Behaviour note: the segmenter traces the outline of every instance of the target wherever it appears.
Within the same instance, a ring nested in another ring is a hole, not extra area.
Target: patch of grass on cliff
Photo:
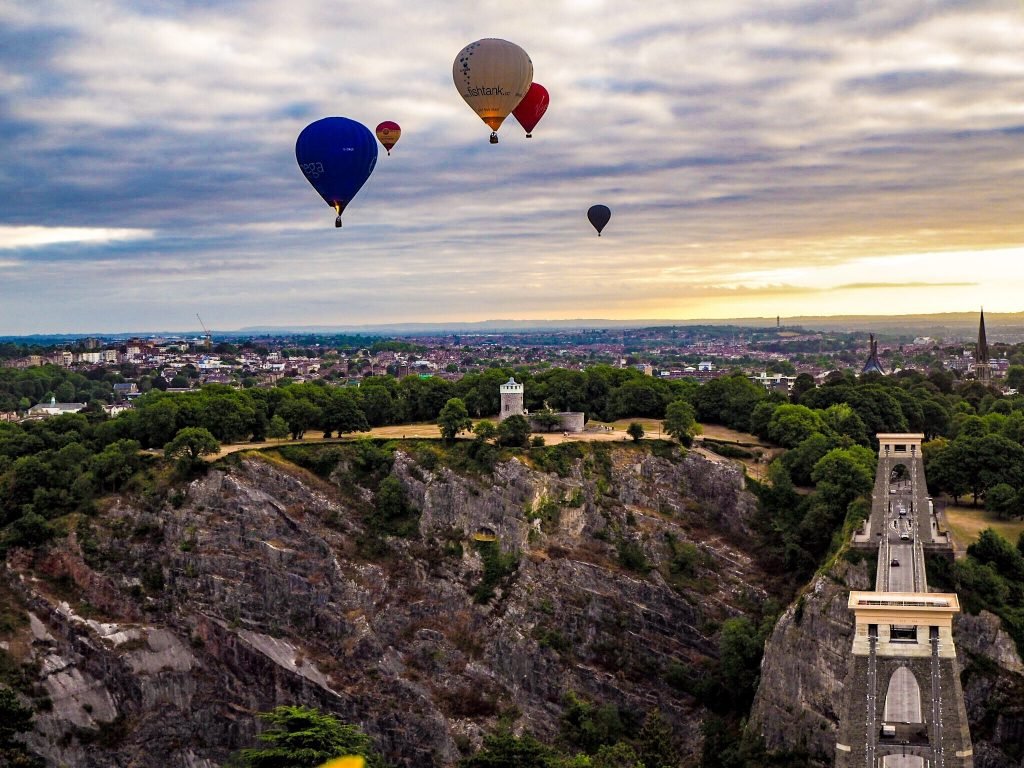
[[[533,466],[540,471],[553,472],[563,478],[570,475],[576,462],[584,458],[587,452],[585,447],[581,443],[573,442],[566,442],[557,445],[531,448],[527,454]]]
[[[541,529],[544,533],[549,534],[556,533],[560,525],[561,515],[560,505],[555,499],[545,496],[535,508],[531,505],[528,505],[527,514],[528,519],[533,520],[540,520]]]
[[[626,569],[645,576],[649,571],[651,567],[641,544],[637,541],[620,537],[616,545],[618,561],[621,566]]]
[[[474,546],[482,559],[484,571],[482,580],[472,591],[473,600],[480,604],[486,604],[493,598],[499,585],[506,589],[518,569],[519,561],[519,555],[517,551],[503,553],[497,540],[493,541],[475,541]]]
[[[6,580],[0,579],[0,637],[8,637],[17,630],[28,625],[29,621],[26,607],[19,597],[10,587]]]
[[[337,466],[344,454],[341,445],[330,445],[313,446],[303,445],[279,445],[274,452],[290,462],[309,471],[322,478],[327,478]]]
[[[713,565],[713,560],[707,552],[691,542],[680,542],[674,534],[666,532],[664,536],[669,556],[661,565],[660,572],[668,584],[678,591],[695,591],[708,594],[716,588],[712,579],[702,577],[703,573]]]
[[[726,443],[704,438],[701,443],[703,447],[712,452],[725,458],[742,459],[750,459],[754,458],[754,454],[750,451],[731,443]]]

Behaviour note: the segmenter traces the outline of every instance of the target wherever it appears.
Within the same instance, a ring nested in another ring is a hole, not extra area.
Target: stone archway
[[[885,698],[884,723],[919,723],[923,721],[920,686],[912,671],[907,666],[899,666],[891,676]],[[886,755],[882,760],[882,767],[887,768],[925,768],[924,758],[912,755]]]
[[[907,666],[899,666],[891,675],[886,695],[883,718],[885,722],[900,723],[919,723],[923,722],[920,686],[912,671]]]

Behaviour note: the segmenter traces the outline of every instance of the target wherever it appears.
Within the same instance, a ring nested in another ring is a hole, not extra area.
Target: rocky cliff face
[[[819,575],[779,619],[767,643],[762,664],[762,678],[747,727],[773,751],[806,754],[813,765],[831,766],[834,762],[837,727],[853,633],[853,617],[846,607],[850,589],[872,589],[866,568],[840,559],[827,574]],[[974,748],[975,768],[1020,768],[1024,763],[1024,668],[1014,645],[995,616],[984,611],[980,616],[959,615],[954,622],[954,634],[962,672],[961,676]]]
[[[719,623],[763,604],[768,577],[742,549],[755,502],[744,490],[740,472],[692,454],[656,457],[640,446],[585,449],[559,477],[518,458],[498,464],[493,473],[454,470],[399,449],[390,468],[418,516],[418,533],[367,547],[374,491],[343,458],[328,481],[273,456],[252,454],[212,470],[160,505],[117,500],[94,517],[70,522],[69,533],[44,551],[9,555],[4,580],[28,622],[0,635],[5,650],[51,702],[38,713],[30,744],[54,766],[129,766],[157,758],[168,768],[208,768],[255,739],[256,713],[286,702],[314,705],[364,727],[391,761],[410,766],[452,765],[501,719],[554,739],[566,690],[640,715],[657,707],[675,727],[684,755],[697,754],[702,708],[669,682],[668,670],[698,671],[715,660]],[[489,602],[479,602],[486,578],[495,589]],[[807,607],[804,628],[817,621]],[[679,547],[692,543],[680,565]]]

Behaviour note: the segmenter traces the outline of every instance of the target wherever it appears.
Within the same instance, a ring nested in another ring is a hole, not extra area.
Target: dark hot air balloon
[[[401,135],[401,129],[399,125],[392,121],[385,121],[376,126],[376,137],[387,151],[390,156],[390,151],[398,141]]]
[[[336,212],[335,227],[341,227],[341,214],[369,177],[375,166],[378,152],[375,138],[367,127],[356,121],[343,117],[327,117],[312,123],[302,130],[296,142],[296,158],[302,172],[313,187]]]
[[[531,139],[533,129],[544,115],[549,105],[549,94],[545,87],[533,81],[528,91],[517,107],[513,110],[512,114],[527,132],[526,137]]]
[[[597,231],[599,238],[604,227],[609,223],[611,212],[607,206],[598,204],[590,207],[587,213],[588,219]]]

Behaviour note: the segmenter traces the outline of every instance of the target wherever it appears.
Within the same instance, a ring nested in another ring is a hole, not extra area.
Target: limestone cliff
[[[165,768],[208,768],[255,739],[255,713],[286,702],[317,706],[363,726],[390,760],[408,766],[452,765],[501,719],[546,737],[555,738],[565,691],[641,714],[656,707],[674,724],[683,753],[692,759],[700,747],[699,726],[704,713],[696,701],[670,684],[669,669],[699,671],[715,659],[720,621],[758,608],[768,577],[743,549],[755,504],[738,471],[691,454],[654,455],[641,445],[584,450],[559,473],[541,471],[526,455],[499,463],[492,472],[453,468],[413,447],[398,449],[389,468],[419,520],[411,537],[374,540],[368,528],[374,488],[343,454],[327,480],[273,455],[249,454],[218,466],[165,498],[115,499],[94,517],[68,522],[68,534],[41,551],[10,553],[4,577],[28,621],[0,637],[43,699],[30,744],[54,766],[130,766],[158,759]],[[487,569],[488,546],[500,549],[505,567],[496,578]],[[692,555],[681,570],[672,561],[684,542]],[[480,583],[492,580],[494,597],[482,603]]]

